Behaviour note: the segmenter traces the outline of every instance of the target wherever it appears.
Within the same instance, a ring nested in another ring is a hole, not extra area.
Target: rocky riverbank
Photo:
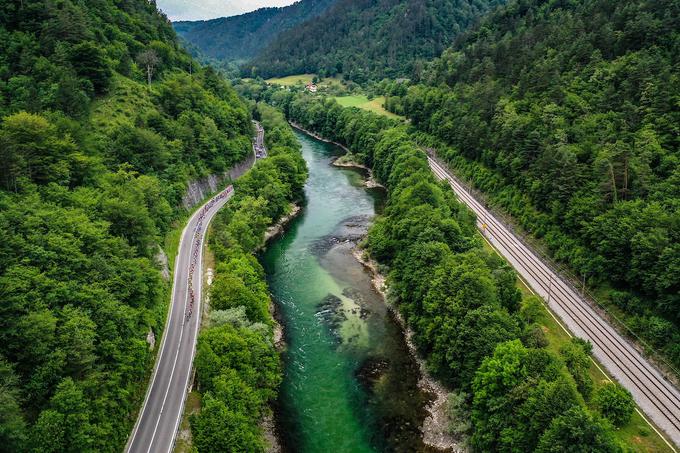
[[[434,396],[426,408],[428,414],[422,426],[423,442],[427,445],[439,451],[457,453],[463,453],[467,450],[448,432],[449,420],[447,410],[448,390],[431,376],[427,370],[424,360],[418,354],[413,339],[414,332],[408,326],[396,307],[388,302],[388,290],[385,276],[381,273],[377,262],[371,259],[364,250],[357,246],[353,249],[353,255],[370,273],[375,290],[382,295],[396,319],[402,327],[409,350],[418,363],[421,373],[418,387]]]
[[[370,188],[384,188],[384,186],[378,182],[374,177],[371,169],[368,167],[360,163],[353,153],[345,146],[339,143],[324,138],[319,135],[304,128],[298,124],[293,122],[289,122],[291,126],[313,137],[318,140],[338,146],[346,152],[346,154],[336,159],[331,163],[335,166],[340,167],[357,168],[366,171],[368,175],[364,183],[365,187]]]
[[[428,415],[425,419],[421,429],[424,444],[438,451],[447,452],[462,453],[466,451],[448,431],[449,420],[447,410],[448,390],[433,378],[428,372],[424,361],[418,355],[413,339],[414,332],[407,326],[405,321],[397,309],[389,303],[387,283],[385,276],[381,273],[377,262],[371,259],[360,246],[355,245],[352,254],[369,272],[373,286],[377,292],[381,294],[394,317],[401,326],[410,352],[417,362],[420,370],[420,378],[418,386],[424,391],[434,396],[426,408]],[[321,141],[333,144],[344,150],[346,154],[333,161],[333,166],[358,168],[367,172],[365,187],[384,187],[375,181],[371,169],[360,163],[359,161],[349,149],[339,143],[328,140],[306,129],[295,123],[290,122],[293,127],[302,131]],[[355,244],[361,243],[361,241],[354,241]]]
[[[291,221],[297,217],[302,209],[299,205],[295,204],[291,204],[289,209],[289,213],[280,218],[278,222],[267,229],[264,236],[264,245],[266,248],[266,244],[273,239],[284,233],[287,226]]]
[[[364,180],[364,186],[367,188],[380,188],[385,189],[385,187],[377,181],[374,177],[372,170],[368,167],[360,163],[355,155],[350,152],[334,160],[332,164],[337,167],[342,167],[360,169],[366,172],[368,174]]]
[[[348,153],[352,152],[345,146],[337,142],[329,140],[313,132],[306,129],[300,125],[294,122],[289,121],[289,123],[293,128],[297,129],[314,138],[320,141],[338,146],[339,147]]]

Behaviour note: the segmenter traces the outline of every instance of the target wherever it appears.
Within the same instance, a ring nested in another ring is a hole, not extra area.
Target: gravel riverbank
[[[422,426],[423,442],[438,451],[457,453],[463,453],[467,451],[448,431],[449,419],[447,413],[447,403],[449,391],[428,373],[424,360],[418,354],[413,339],[414,332],[407,326],[405,321],[397,309],[388,302],[388,290],[385,276],[380,273],[377,262],[367,257],[365,251],[358,246],[353,249],[353,255],[370,273],[375,290],[381,294],[395,317],[403,329],[407,345],[411,353],[419,364],[421,375],[418,386],[423,390],[433,395],[433,399],[426,408],[428,414]]]

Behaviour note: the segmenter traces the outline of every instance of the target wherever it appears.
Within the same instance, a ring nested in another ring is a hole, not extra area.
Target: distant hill
[[[203,56],[224,61],[244,60],[253,57],[281,33],[308,19],[313,18],[322,13],[337,0],[302,0],[288,6],[277,8],[262,8],[252,12],[236,16],[203,21],[181,21],[173,24],[177,33],[191,45],[200,50]]]
[[[414,72],[419,73],[420,61],[438,57],[454,38],[476,21],[478,17],[505,1],[501,0],[339,0],[334,5],[314,20],[308,20],[277,36],[260,54],[243,66],[245,74],[267,77],[301,73],[320,72],[330,75],[341,73],[356,81],[386,77],[412,76]]]

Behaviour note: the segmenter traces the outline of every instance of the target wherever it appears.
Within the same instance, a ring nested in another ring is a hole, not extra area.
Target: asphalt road
[[[507,259],[533,291],[547,301],[550,308],[574,335],[591,341],[593,345],[593,354],[612,376],[631,392],[636,402],[645,413],[676,445],[680,445],[680,392],[662,376],[660,372],[611,326],[596,311],[576,290],[569,285],[481,204],[475,200],[457,180],[437,161],[428,156],[430,166],[437,178],[447,180],[457,195],[477,216],[477,225],[489,242]]]
[[[232,196],[233,192],[228,188],[207,202],[192,215],[182,233],[175,263],[173,288],[170,308],[161,346],[158,353],[156,364],[143,406],[126,448],[127,452],[142,453],[165,453],[172,450],[181,418],[191,372],[200,320],[202,288],[202,259],[206,228],[216,213]],[[194,295],[192,304],[192,290]]]
[[[256,134],[253,146],[255,153],[258,158],[263,158],[267,157],[267,152],[266,148],[264,144],[264,129],[258,121],[252,121],[255,125],[256,129]]]

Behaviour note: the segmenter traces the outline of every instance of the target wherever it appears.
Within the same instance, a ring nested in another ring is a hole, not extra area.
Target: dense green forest
[[[194,65],[193,76],[188,73],[191,57],[181,49],[170,24],[147,0],[106,1],[28,0],[0,3],[0,271],[0,372],[2,391],[0,398],[0,451],[68,452],[122,450],[141,403],[154,354],[146,340],[151,331],[160,340],[170,290],[155,259],[165,235],[183,213],[177,208],[189,180],[225,170],[250,152],[251,123],[248,108],[214,71]]]
[[[275,398],[282,371],[273,342],[269,292],[262,267],[252,253],[261,248],[265,229],[289,209],[290,203],[302,200],[307,168],[299,150],[299,144],[281,113],[265,105],[259,105],[257,112],[265,129],[269,158],[260,161],[236,182],[234,196],[216,217],[210,233],[210,246],[216,261],[215,277],[210,289],[208,326],[202,330],[199,337],[195,364],[198,378],[198,388],[202,395],[201,412],[191,417],[193,445],[199,452],[267,452],[259,424],[263,415],[270,410],[269,403]]]
[[[200,21],[181,21],[173,23],[173,27],[180,36],[200,51],[203,56],[226,62],[249,59],[254,57],[281,33],[292,28],[298,24],[322,14],[336,0],[301,0],[288,6],[277,8],[261,8],[255,11],[236,16]]]
[[[243,67],[243,75],[269,77],[303,73],[318,73],[322,76],[332,76],[342,73],[344,77],[361,83],[371,79],[380,79],[384,77],[418,77],[423,62],[438,56],[454,38],[487,11],[504,2],[500,0],[339,0],[322,15],[299,25],[281,34],[260,53]]]
[[[515,272],[497,255],[486,251],[475,228],[473,215],[460,203],[447,185],[436,181],[419,146],[410,137],[407,127],[381,116],[354,108],[342,108],[334,100],[284,93],[271,99],[296,123],[348,146],[388,189],[387,207],[368,232],[368,250],[385,268],[388,276],[390,302],[396,305],[415,334],[414,341],[432,373],[454,391],[450,404],[455,422],[451,429],[458,437],[467,438],[474,451],[572,451],[615,452],[624,451],[612,431],[612,425],[623,426],[629,419],[634,408],[631,395],[616,384],[605,385],[595,392],[588,371],[591,345],[578,339],[566,343],[556,352],[547,348],[548,342],[537,321],[542,310],[537,297],[522,298],[516,286]]]
[[[680,5],[677,1],[601,0],[578,2],[520,0],[512,2],[486,19],[482,24],[430,65],[424,76],[425,84],[410,87],[405,95],[403,86],[386,86],[386,91],[401,91],[388,100],[388,108],[409,117],[415,126],[438,138],[437,142],[422,136],[422,142],[437,147],[442,158],[517,219],[526,230],[543,239],[553,254],[590,282],[604,286],[602,293],[625,314],[631,326],[656,348],[663,350],[680,369],[680,167],[679,141],[680,52]]]

